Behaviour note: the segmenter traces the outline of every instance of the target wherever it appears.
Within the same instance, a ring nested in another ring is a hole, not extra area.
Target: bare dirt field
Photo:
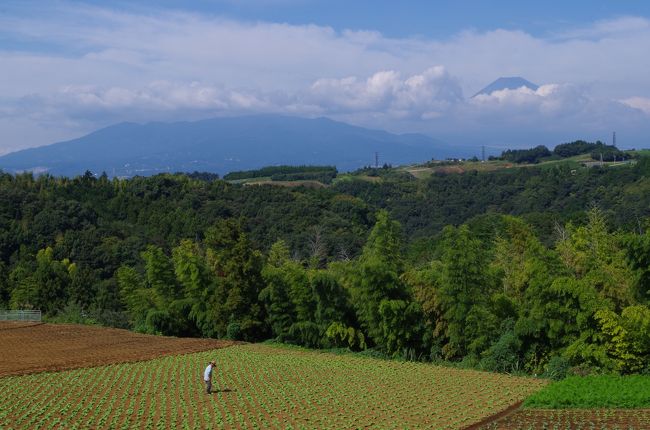
[[[53,324],[13,322],[0,322],[0,376],[27,374],[48,371],[55,371],[153,359],[157,357],[205,351],[230,346],[237,342],[209,339],[175,338],[138,334],[126,330],[69,324]]]

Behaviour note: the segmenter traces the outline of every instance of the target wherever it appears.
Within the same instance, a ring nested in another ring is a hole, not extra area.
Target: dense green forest
[[[650,180],[650,158],[641,158],[636,164],[612,168],[531,167],[456,174],[436,174],[422,181],[391,168],[377,169],[371,182],[366,175],[350,175],[326,188],[245,186],[202,175],[163,175],[125,180],[87,174],[76,178],[0,174],[0,307],[43,309],[48,317],[62,321],[96,322],[151,333],[229,338],[256,341],[272,338],[309,347],[367,349],[392,356],[422,360],[449,360],[497,371],[522,371],[559,376],[572,372],[608,371],[629,373],[650,372]]]

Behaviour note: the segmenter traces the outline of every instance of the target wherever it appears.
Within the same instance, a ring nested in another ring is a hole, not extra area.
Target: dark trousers
[[[211,394],[212,387],[212,383],[210,379],[209,381],[203,381],[205,382],[206,390],[207,394]]]

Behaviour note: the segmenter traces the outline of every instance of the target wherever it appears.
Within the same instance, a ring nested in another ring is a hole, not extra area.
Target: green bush
[[[55,316],[45,318],[46,322],[59,323],[66,323],[90,325],[100,325],[96,318],[88,312],[83,309],[78,303],[69,303],[63,310],[58,312]]]
[[[230,340],[240,340],[241,338],[241,326],[239,322],[232,322],[227,325],[226,332],[226,338]]]
[[[564,358],[560,356],[553,356],[549,361],[545,367],[544,377],[554,380],[561,380],[567,377],[570,367],[569,362]]]
[[[520,370],[521,366],[521,361],[518,353],[520,346],[519,341],[513,332],[506,332],[488,350],[483,353],[483,357],[480,362],[480,367],[486,370],[501,372],[515,372]]]

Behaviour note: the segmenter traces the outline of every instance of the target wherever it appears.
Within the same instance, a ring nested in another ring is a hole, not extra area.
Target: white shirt
[[[210,381],[211,379],[211,375],[213,367],[212,363],[211,365],[210,363],[206,368],[204,374],[204,381]]]

